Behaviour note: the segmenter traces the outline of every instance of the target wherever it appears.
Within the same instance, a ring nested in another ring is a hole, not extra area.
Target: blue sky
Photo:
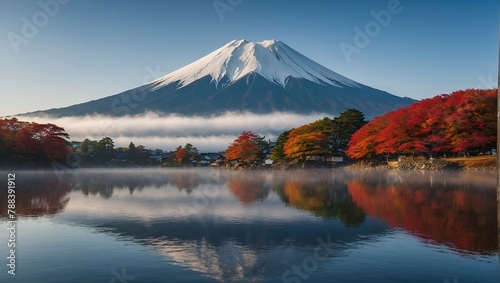
[[[0,8],[0,116],[71,105],[115,94],[142,84],[147,79],[152,79],[175,70],[209,53],[233,39],[260,41],[267,39],[278,39],[319,63],[341,74],[364,84],[390,92],[396,95],[420,99],[465,88],[484,87],[495,87],[497,82],[498,50],[498,1],[488,0],[481,1],[381,0],[374,1],[348,0],[302,1],[238,0],[123,1],[115,0],[39,0],[35,1],[1,0]],[[366,28],[372,28],[368,44],[355,45],[356,26],[366,34]],[[382,24],[376,23],[373,14],[389,10],[390,20]],[[341,48],[342,44],[355,47],[357,51],[346,57]],[[226,10],[216,10],[214,3],[223,9],[225,4]],[[27,25],[33,25],[37,30],[28,29]]]

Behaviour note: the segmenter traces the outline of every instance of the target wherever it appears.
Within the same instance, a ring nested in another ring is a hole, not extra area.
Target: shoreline
[[[453,170],[480,171],[490,171],[497,170],[496,160],[496,156],[490,155],[489,156],[459,157],[436,159],[424,160],[396,161],[370,163],[364,164],[360,162],[347,166],[352,169],[378,169],[401,170],[414,170],[419,171],[423,170],[438,171],[444,170],[448,171]]]
[[[447,158],[424,160],[396,161],[383,162],[379,161],[354,161],[329,164],[317,162],[299,163],[294,162],[286,163],[279,163],[271,166],[267,165],[260,165],[249,167],[231,167],[221,166],[217,167],[205,166],[164,166],[159,165],[139,166],[102,166],[66,167],[67,166],[55,168],[51,166],[27,165],[28,164],[0,165],[0,171],[25,170],[53,170],[57,171],[64,170],[91,169],[121,169],[144,168],[175,168],[179,169],[186,168],[205,168],[235,170],[282,170],[305,169],[343,169],[360,170],[364,169],[387,170],[418,171],[426,170],[431,171],[490,171],[497,170],[496,161],[496,156],[486,156]]]

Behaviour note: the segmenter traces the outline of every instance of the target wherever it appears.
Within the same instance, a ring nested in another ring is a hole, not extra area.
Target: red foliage
[[[52,124],[43,124],[24,122],[13,118],[11,119],[0,119],[0,155],[7,159],[16,158],[23,160],[43,161],[44,160],[60,160],[64,159],[69,151],[66,141],[70,136],[62,128]]]
[[[186,154],[186,149],[181,147],[178,147],[175,152],[175,160],[180,163],[182,163]]]
[[[386,115],[374,118],[371,122],[364,126],[354,133],[348,145],[348,149],[346,150],[346,154],[352,158],[359,159],[368,156],[376,152],[375,151],[376,140],[379,132],[386,128],[390,120],[392,112],[386,114]],[[388,149],[387,152],[391,152]]]
[[[483,90],[469,89],[464,91],[457,91],[449,95],[442,95],[429,99],[425,99],[410,106],[393,111],[376,118],[356,132],[352,137],[346,152],[349,157],[357,159],[367,157],[374,154],[410,154],[434,152],[465,152],[476,149],[484,149],[493,148],[496,142],[496,90]]]
[[[390,186],[378,185],[357,180],[348,182],[348,190],[354,202],[368,214],[372,216],[384,219],[390,226],[402,228],[409,232],[425,239],[430,239],[438,243],[451,244],[461,250],[484,253],[488,254],[496,249],[496,220],[495,216],[496,206],[495,200],[491,198],[491,191],[468,190],[463,188],[444,189],[446,188],[432,189],[395,184]]]
[[[226,155],[228,160],[238,160],[249,163],[253,161],[258,160],[259,151],[258,142],[262,138],[258,135],[250,131],[245,131],[230,144],[226,151]]]

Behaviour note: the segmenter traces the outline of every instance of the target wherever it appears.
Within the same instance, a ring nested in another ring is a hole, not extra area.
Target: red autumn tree
[[[356,132],[353,135],[348,145],[348,149],[345,151],[348,156],[355,159],[359,159],[371,156],[375,154],[375,147],[380,144],[380,141],[377,141],[378,133],[387,127],[393,112],[389,112],[388,114],[374,118],[371,122],[362,127]],[[390,152],[390,150],[388,149],[384,151]]]
[[[429,150],[436,153],[444,152],[448,152],[451,150],[451,146],[445,136],[444,133],[446,126],[443,122],[446,116],[450,115],[450,110],[446,103],[449,95],[440,95],[430,99],[425,99],[416,104],[418,107],[417,111],[420,113],[425,113],[426,115],[421,121],[420,135],[422,139],[427,141]]]
[[[29,124],[27,127],[20,130],[15,134],[15,145],[14,150],[18,158],[25,160],[36,160],[40,158],[42,150],[41,149],[41,142],[34,137],[30,128],[32,128]]]
[[[175,155],[175,161],[177,161],[179,163],[183,163],[183,161],[185,157],[186,153],[186,149],[181,146],[179,146],[176,148]]]
[[[496,142],[496,90],[468,90],[464,91],[457,91],[450,96],[447,103],[452,110],[444,120],[446,126],[445,135],[449,142],[453,152],[460,152],[467,153],[473,149],[484,149],[494,147]]]
[[[59,160],[64,159],[69,151],[67,144],[66,139],[69,139],[69,135],[65,132],[63,128],[50,123],[48,124],[43,124],[39,132],[37,133],[42,143],[42,147],[43,153],[46,158],[50,160]]]
[[[45,124],[31,123],[17,120],[15,117],[11,119],[0,119],[0,155],[4,161],[13,161],[17,160],[24,161],[33,161],[42,163],[55,160],[64,160],[70,150],[66,143],[69,136],[64,129],[53,124]]]
[[[372,155],[391,154],[420,154],[446,152],[467,153],[472,150],[483,151],[494,148],[496,141],[496,90],[483,90],[469,89],[452,93],[448,95],[440,95],[388,113],[371,121],[354,134],[350,140],[347,155],[356,159],[368,157]]]
[[[198,154],[198,149],[188,142],[184,147],[180,145],[179,145],[173,153],[173,160],[179,163],[184,164],[189,164],[195,160],[197,159],[199,152]]]
[[[250,131],[244,131],[232,142],[226,150],[226,156],[229,161],[237,160],[243,163],[249,164],[253,162],[258,160],[262,149],[259,146],[263,139],[264,138]]]

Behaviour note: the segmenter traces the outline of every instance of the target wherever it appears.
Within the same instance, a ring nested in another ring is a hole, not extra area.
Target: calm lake
[[[143,282],[432,282],[440,283],[500,282],[499,249],[497,227],[496,174],[492,172],[412,172],[373,170],[304,170],[228,171],[217,169],[81,169],[64,172],[44,171],[36,172],[16,171],[16,212],[18,219],[15,232],[16,248],[15,276],[8,274],[9,238],[7,206],[7,172],[2,172],[0,239],[0,282],[104,282],[108,283]]]

